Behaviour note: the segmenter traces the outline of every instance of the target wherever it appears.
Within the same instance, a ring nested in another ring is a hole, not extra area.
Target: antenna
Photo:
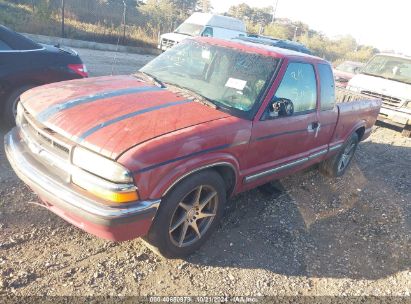
[[[122,20],[123,32],[123,37],[125,37],[126,23],[126,5],[125,0],[122,0],[123,4],[123,16]],[[118,36],[118,37],[115,54],[113,60],[112,64],[111,77],[114,73],[114,67],[116,63],[118,50],[119,48],[120,39],[121,35]]]

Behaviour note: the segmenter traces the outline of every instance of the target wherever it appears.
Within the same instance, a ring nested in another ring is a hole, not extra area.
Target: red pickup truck
[[[347,168],[359,142],[369,136],[381,105],[379,100],[340,91],[335,93],[332,69],[329,63],[319,58],[292,51],[240,41],[225,41],[209,38],[198,38],[187,40],[156,58],[134,75],[85,79],[52,84],[30,90],[22,96],[17,115],[17,127],[5,136],[5,147],[8,158],[18,176],[39,195],[45,207],[74,225],[90,233],[109,240],[123,241],[142,236],[166,257],[180,257],[190,254],[201,246],[218,224],[227,198],[318,163],[322,171],[332,176],[341,176]]]

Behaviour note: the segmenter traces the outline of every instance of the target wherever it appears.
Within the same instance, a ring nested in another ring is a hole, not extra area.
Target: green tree
[[[202,12],[205,13],[209,13],[211,12],[213,8],[211,4],[210,0],[199,0],[197,4],[196,11]]]

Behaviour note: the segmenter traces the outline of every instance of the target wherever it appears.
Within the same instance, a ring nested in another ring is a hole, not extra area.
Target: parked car
[[[87,70],[76,51],[70,49],[52,45],[39,44],[15,32],[4,26],[0,26],[0,102],[1,120],[8,126],[14,125],[17,106],[21,94],[31,88],[48,83],[80,78],[87,77]]]
[[[300,52],[307,54],[312,55],[312,52],[304,45],[300,43],[294,41],[275,38],[267,36],[256,35],[254,34],[250,34],[245,37],[239,37],[238,39],[249,42],[268,45]]]
[[[348,83],[355,75],[359,73],[364,64],[360,62],[348,61],[344,61],[344,62],[340,64],[334,69],[334,73],[335,81],[336,85],[340,87],[346,88],[346,87]]]
[[[217,15],[206,13],[200,13],[198,12],[193,14],[186,20],[172,33],[166,33],[161,35],[159,41],[158,48],[164,51],[179,43],[185,39],[198,36],[213,37],[223,39],[231,39],[242,35],[246,36],[246,27],[244,22],[238,19],[226,16]]]
[[[329,63],[319,58],[287,50],[243,42],[204,38],[188,39],[156,58],[132,76],[113,76],[70,81],[36,88],[22,95],[17,117],[17,126],[4,137],[6,154],[15,171],[41,198],[45,207],[74,225],[90,233],[109,240],[123,241],[142,236],[163,255],[169,257],[181,257],[192,253],[204,243],[220,221],[226,200],[234,195],[319,163],[321,171],[331,176],[341,176],[347,169],[359,142],[369,136],[382,103],[378,99],[340,90],[336,103],[332,69]]]
[[[347,88],[352,91],[361,93],[370,96],[383,99],[379,120],[398,127],[402,128],[402,134],[407,137],[411,137],[411,57],[407,56],[391,54],[377,54],[368,62],[359,74],[352,78],[348,84]]]

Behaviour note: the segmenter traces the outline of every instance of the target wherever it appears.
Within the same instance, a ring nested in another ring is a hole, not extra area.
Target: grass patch
[[[142,27],[131,25],[127,25],[125,39],[123,39],[123,26],[109,25],[101,23],[89,23],[80,21],[73,18],[65,18],[65,37],[67,38],[106,43],[116,44],[120,38],[120,45],[143,47],[155,47],[157,43],[157,35],[149,35],[146,33],[154,31],[147,31]],[[61,20],[59,15],[55,13],[48,15],[50,16],[39,15],[34,12],[30,6],[26,5],[10,3],[0,0],[0,23],[16,31],[50,36],[61,37]]]

